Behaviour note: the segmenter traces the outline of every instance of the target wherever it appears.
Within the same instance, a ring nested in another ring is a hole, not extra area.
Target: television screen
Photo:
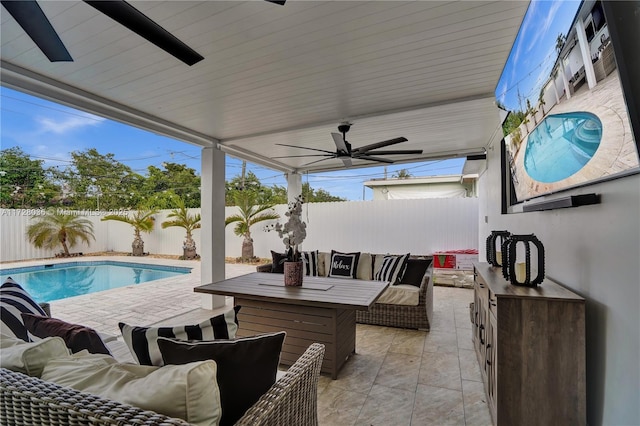
[[[600,1],[531,1],[495,91],[497,105],[507,113],[503,125],[505,162],[516,203],[552,193],[638,172],[640,166],[637,146],[631,126],[605,14]]]

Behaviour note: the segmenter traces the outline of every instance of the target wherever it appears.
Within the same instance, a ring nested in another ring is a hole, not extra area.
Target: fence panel
[[[342,251],[362,251],[378,253],[400,253],[429,254],[439,250],[478,248],[478,198],[439,198],[438,199],[388,200],[321,203],[308,203],[303,206],[304,220],[307,224],[307,236],[302,249],[328,251],[332,249]],[[53,257],[56,251],[37,249],[27,241],[26,230],[34,214],[34,210],[18,210],[0,209],[0,261],[7,261]],[[86,253],[104,251],[130,252],[133,239],[133,229],[130,225],[115,221],[100,221],[105,212],[88,212],[83,216],[92,221],[96,238],[89,246],[82,244],[75,247],[71,251]],[[167,219],[170,210],[163,210],[156,217],[156,225],[152,233],[142,235],[145,245],[145,251],[158,254],[181,255],[183,242],[186,235],[184,228],[175,227],[162,229],[160,224]],[[270,258],[270,250],[282,252],[285,247],[275,231],[265,232],[265,226],[276,221],[257,223],[251,228],[255,256]],[[230,257],[240,257],[243,238],[235,235],[233,231],[234,225],[229,225],[225,231],[225,254]],[[284,221],[287,205],[278,205],[273,208]],[[195,245],[200,248],[200,229],[194,232]],[[233,214],[238,210],[234,207],[226,207],[226,216]],[[191,214],[199,213],[201,209],[190,209]]]

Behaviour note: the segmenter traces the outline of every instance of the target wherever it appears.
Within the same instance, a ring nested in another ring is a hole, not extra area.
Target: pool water
[[[0,271],[1,283],[9,276],[19,284],[38,302],[47,302],[127,286],[190,273],[191,268],[108,261],[91,261],[87,262],[73,262],[21,268],[4,269]]]
[[[602,123],[596,115],[588,112],[573,112],[569,113],[548,115],[529,135],[524,158],[525,169],[530,177],[540,182],[550,183],[565,179],[582,169],[593,156],[599,147],[602,135]]]

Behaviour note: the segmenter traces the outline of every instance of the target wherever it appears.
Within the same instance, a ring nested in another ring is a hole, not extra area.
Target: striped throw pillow
[[[304,263],[304,274],[307,276],[318,276],[318,251],[316,250],[314,251],[306,251],[302,252],[302,259]]]
[[[380,268],[375,275],[375,280],[382,281],[389,281],[392,286],[401,280],[405,270],[407,261],[410,255],[408,252],[406,255],[385,255]]]
[[[121,322],[119,326],[124,340],[136,361],[142,365],[160,366],[164,365],[157,341],[159,337],[165,337],[193,341],[207,341],[221,339],[235,339],[238,327],[237,314],[241,306],[235,306],[232,310],[195,325],[168,327],[143,327],[131,326]]]
[[[46,314],[42,309],[21,286],[9,277],[5,281],[0,287],[0,313],[1,325],[0,332],[5,335],[16,337],[27,342],[31,341],[28,336],[27,330],[22,319],[22,313],[29,313],[37,315],[46,316]]]

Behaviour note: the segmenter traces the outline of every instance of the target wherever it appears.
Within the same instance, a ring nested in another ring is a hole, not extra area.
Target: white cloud
[[[74,130],[85,127],[98,125],[105,121],[106,119],[90,114],[82,114],[63,118],[60,120],[48,117],[38,117],[34,120],[40,125],[39,133],[44,133],[65,134]]]

